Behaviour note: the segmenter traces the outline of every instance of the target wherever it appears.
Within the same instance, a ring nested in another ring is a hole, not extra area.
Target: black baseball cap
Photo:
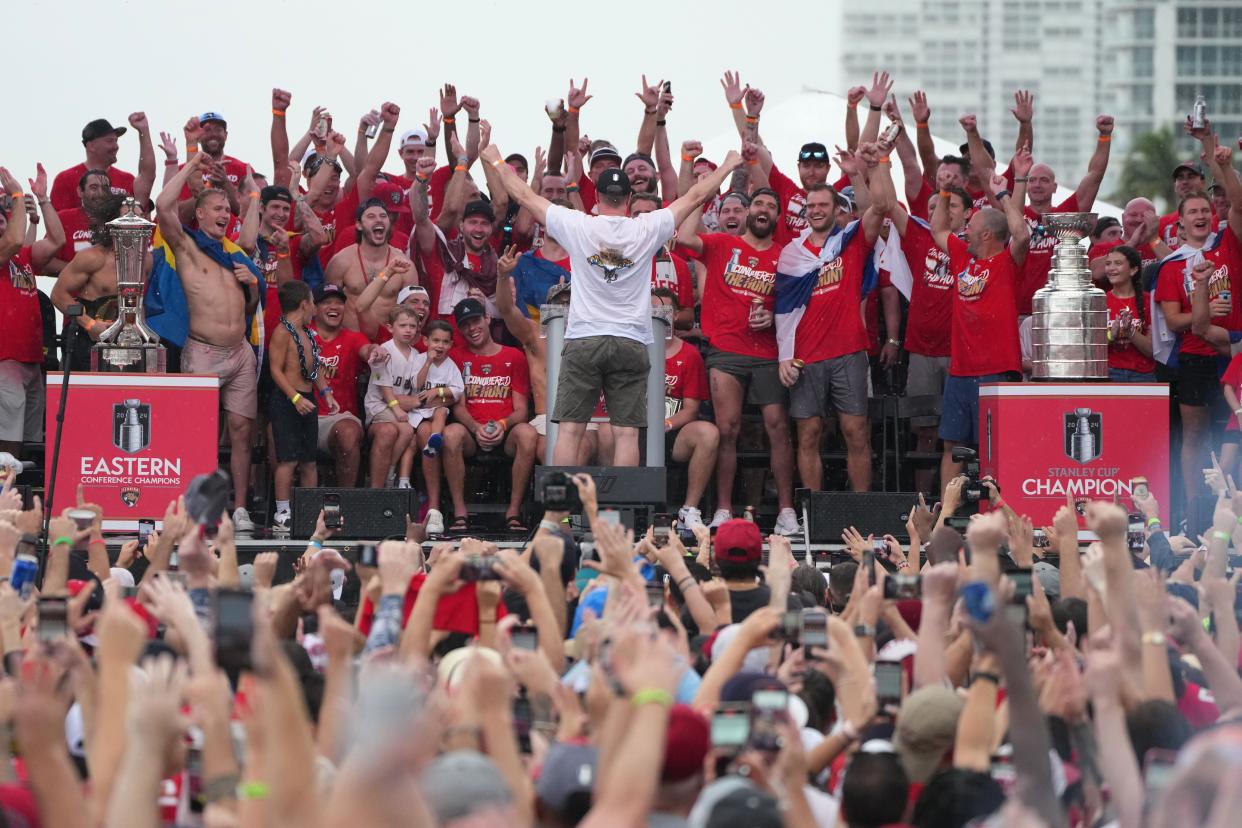
[[[615,197],[621,197],[628,196],[632,191],[632,185],[627,175],[620,168],[610,168],[601,172],[596,182],[596,189],[599,194]]]
[[[457,303],[453,311],[455,322],[459,328],[464,323],[473,319],[486,316],[486,310],[482,302],[475,298],[469,297]]]
[[[270,185],[263,188],[260,192],[260,200],[263,205],[275,200],[282,200],[292,205],[293,199],[289,190],[285,187],[277,185]]]
[[[830,157],[827,149],[825,145],[819,142],[808,142],[801,147],[798,157],[798,161],[829,161]]]
[[[107,119],[96,119],[88,123],[82,130],[82,138],[83,144],[109,134],[119,137],[127,131],[127,127],[113,127]]]
[[[1172,175],[1174,179],[1183,168],[1202,178],[1206,178],[1202,164],[1196,160],[1191,160],[1178,164],[1173,170]]]
[[[326,283],[317,288],[314,294],[314,302],[318,304],[330,298],[338,299],[343,302],[346,301],[346,295],[344,289],[339,285],[330,283]]]
[[[982,141],[985,150],[992,159],[996,157],[994,148],[991,142],[986,140]],[[969,157],[969,143],[964,143],[959,146],[959,151],[962,157],[968,159]]]
[[[463,211],[463,219],[475,216],[481,216],[485,218],[490,222],[494,223],[496,219],[494,211],[490,204],[482,199],[478,199],[470,202],[466,205]]]

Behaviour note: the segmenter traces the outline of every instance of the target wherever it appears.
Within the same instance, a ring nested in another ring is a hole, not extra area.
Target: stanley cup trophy
[[[120,215],[106,225],[109,230],[116,262],[118,297],[118,317],[100,336],[91,353],[92,371],[105,372],[164,373],[166,369],[166,352],[157,335],[145,324],[143,306],[146,276],[144,270],[145,257],[156,225],[139,216],[134,198],[128,198],[123,205]]]
[[[1047,233],[1058,239],[1047,285],[1035,293],[1032,338],[1033,380],[1053,381],[1108,380],[1107,332],[1108,316],[1105,292],[1092,285],[1085,249],[1080,243],[1094,228],[1098,216],[1090,213],[1049,213],[1041,219]]]

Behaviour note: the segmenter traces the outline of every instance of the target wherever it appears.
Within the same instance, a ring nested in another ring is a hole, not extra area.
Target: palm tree
[[[1146,197],[1160,205],[1171,205],[1176,202],[1171,173],[1180,162],[1174,129],[1169,125],[1161,129],[1143,134],[1136,139],[1124,163],[1116,191],[1113,196],[1116,203],[1123,204],[1135,197]]]

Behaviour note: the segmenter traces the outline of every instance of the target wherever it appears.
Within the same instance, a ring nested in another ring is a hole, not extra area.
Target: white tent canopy
[[[845,146],[844,122],[847,103],[844,98],[829,92],[806,91],[779,104],[766,106],[762,114],[761,135],[780,170],[796,181],[796,159],[800,146],[809,141],[820,141],[833,153],[835,146]],[[718,162],[729,150],[739,147],[735,130],[729,130],[703,142],[706,156]],[[960,138],[949,139],[933,136],[938,154],[959,154]],[[1092,209],[1099,215],[1120,218],[1122,209],[1097,199]],[[893,158],[893,176],[898,196],[904,203],[904,178],[901,164]],[[1054,202],[1059,202],[1072,195],[1073,189],[1059,187]],[[860,113],[860,127],[866,113],[864,108]],[[829,181],[835,180],[836,176],[830,173]]]

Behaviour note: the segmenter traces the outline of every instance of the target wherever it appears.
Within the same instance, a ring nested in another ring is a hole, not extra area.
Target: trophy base
[[[160,344],[150,344],[134,347],[121,347],[110,345],[95,345],[91,352],[91,370],[95,372],[114,373],[166,373],[167,350]]]

